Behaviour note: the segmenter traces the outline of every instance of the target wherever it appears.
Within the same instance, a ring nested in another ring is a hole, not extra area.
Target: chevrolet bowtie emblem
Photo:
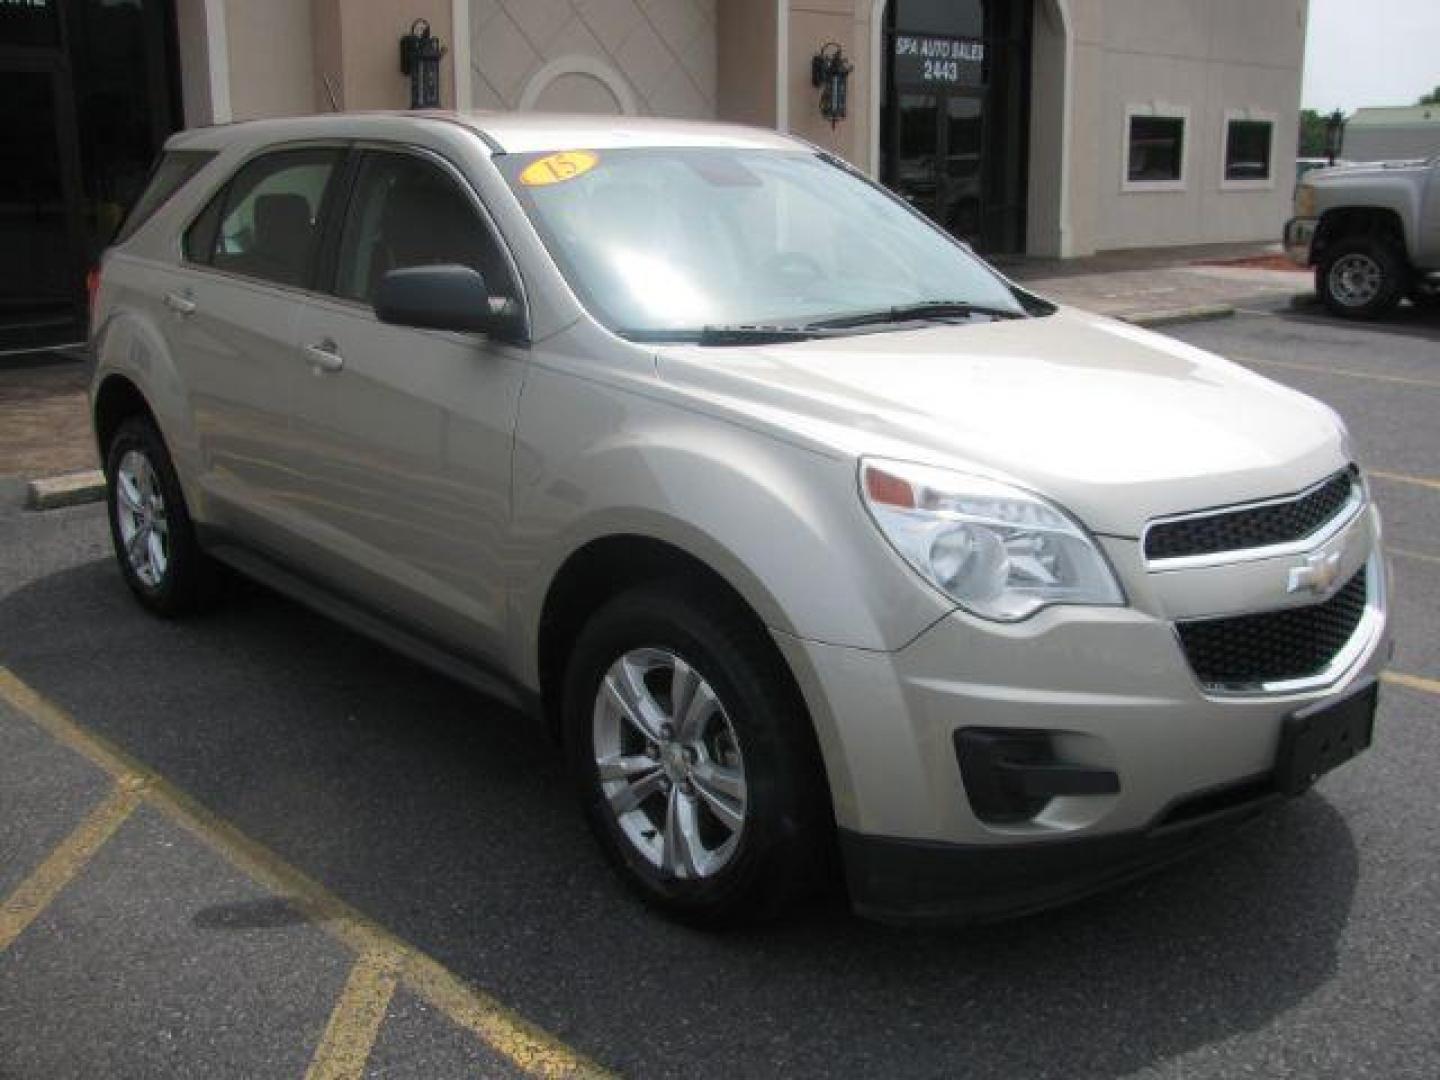
[[[1325,595],[1339,578],[1341,554],[1337,551],[1328,553],[1316,553],[1307,557],[1303,565],[1291,568],[1288,575],[1287,592],[1292,593],[1308,590],[1317,595]]]

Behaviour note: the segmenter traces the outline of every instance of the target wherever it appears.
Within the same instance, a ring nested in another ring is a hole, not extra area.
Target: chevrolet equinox
[[[93,302],[93,411],[119,568],[141,605],[169,617],[212,601],[226,565],[513,704],[558,737],[595,836],[620,874],[652,904],[691,923],[719,926],[779,913],[841,868],[855,910],[887,920],[986,919],[1043,907],[1137,874],[1224,834],[1368,746],[1388,639],[1380,522],[1342,424],[1329,407],[1176,340],[1049,303],[1009,282],[940,228],[830,154],[772,131],[704,123],[534,114],[343,114],[245,123],[176,134],[102,266]]]

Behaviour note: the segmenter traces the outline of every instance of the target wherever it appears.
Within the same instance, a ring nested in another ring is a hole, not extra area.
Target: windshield
[[[766,150],[645,148],[502,156],[495,159],[564,274],[593,315],[617,333],[642,340],[699,337],[706,327],[802,326],[821,321],[945,303],[1012,315],[1024,314],[1018,299],[997,275],[948,236],[881,191],[813,153]]]

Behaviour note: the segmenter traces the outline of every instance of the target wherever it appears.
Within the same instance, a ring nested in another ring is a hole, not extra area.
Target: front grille
[[[1354,470],[1346,469],[1306,492],[1286,501],[1158,523],[1150,527],[1145,536],[1145,556],[1152,561],[1257,548],[1300,540],[1312,534],[1336,516],[1350,499],[1354,482]]]
[[[1367,597],[1367,573],[1363,567],[1331,599],[1309,606],[1259,614],[1182,622],[1176,625],[1187,658],[1201,685],[1217,689],[1253,687],[1265,683],[1307,678],[1321,673],[1353,636],[1364,613]]]

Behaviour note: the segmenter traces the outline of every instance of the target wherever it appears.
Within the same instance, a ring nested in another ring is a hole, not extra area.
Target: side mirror
[[[373,307],[378,318],[383,322],[412,327],[465,332],[491,332],[501,322],[481,274],[469,266],[442,264],[402,268],[390,271],[382,277],[373,300]]]

